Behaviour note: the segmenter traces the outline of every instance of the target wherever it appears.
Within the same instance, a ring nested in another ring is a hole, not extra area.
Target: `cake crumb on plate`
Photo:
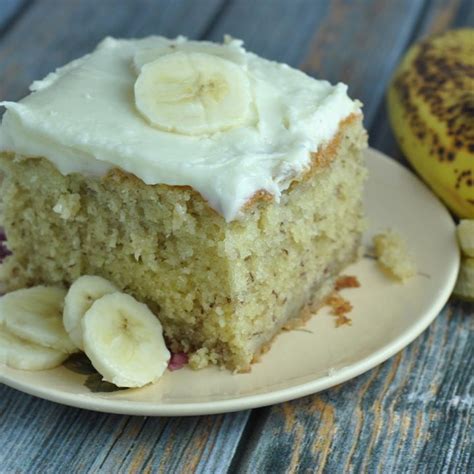
[[[414,262],[407,249],[406,242],[399,234],[389,229],[374,236],[373,241],[375,256],[380,266],[391,276],[399,281],[403,282],[410,278],[416,274],[416,267]]]

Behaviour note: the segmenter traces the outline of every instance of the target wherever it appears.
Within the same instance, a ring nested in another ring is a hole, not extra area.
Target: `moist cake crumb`
[[[405,240],[397,233],[389,229],[382,233],[378,234],[373,237],[373,242],[375,255],[380,266],[385,271],[391,276],[399,281],[403,282],[410,278],[416,274],[416,267],[414,262],[407,249]]]

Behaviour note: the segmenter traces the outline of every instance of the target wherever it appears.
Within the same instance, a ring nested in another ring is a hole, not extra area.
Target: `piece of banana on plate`
[[[110,293],[95,301],[81,320],[85,352],[98,372],[102,375],[103,379],[120,387],[140,387],[157,381],[167,368],[170,355],[163,337],[161,323],[145,304],[140,303],[131,296],[123,293]]]
[[[0,298],[0,361],[10,367],[25,370],[46,370],[60,365],[71,353],[77,351],[76,347],[69,338],[62,325],[62,312],[65,290],[58,288],[42,286],[14,291]]]
[[[27,341],[17,337],[6,330],[5,327],[0,327],[0,362],[14,369],[29,370],[47,370],[58,366],[68,358],[69,354],[53,349],[41,346]]]
[[[113,293],[119,290],[113,283],[99,276],[83,275],[73,282],[66,295],[63,316],[63,324],[71,339],[79,349],[84,350],[81,321],[84,315],[96,300],[107,294]]]
[[[64,300],[66,293],[65,289],[45,286],[37,286],[35,287],[13,291],[0,298],[0,313],[3,324],[8,332],[28,342],[69,354],[77,351],[77,347],[72,341],[64,328],[62,320]]]

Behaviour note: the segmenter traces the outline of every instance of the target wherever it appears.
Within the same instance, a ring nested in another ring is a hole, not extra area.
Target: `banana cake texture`
[[[246,51],[239,40],[228,38],[221,44],[152,37],[136,40],[105,39],[94,52],[65,66],[30,86],[32,93],[18,103],[3,102],[7,109],[0,128],[0,165],[2,172],[2,222],[12,254],[0,267],[1,278],[7,290],[39,284],[68,285],[83,274],[103,276],[150,307],[160,319],[170,350],[187,353],[192,368],[202,368],[212,364],[245,372],[281,330],[300,324],[332,291],[339,272],[358,257],[363,227],[362,192],[366,174],[362,154],[367,142],[359,103],[347,97],[347,87],[313,79],[283,64],[268,61]]]

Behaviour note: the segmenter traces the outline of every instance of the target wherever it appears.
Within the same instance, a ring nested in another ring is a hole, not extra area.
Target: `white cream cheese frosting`
[[[325,81],[316,80],[286,65],[266,60],[245,50],[239,40],[226,38],[223,44],[189,41],[182,37],[172,40],[152,35],[145,39],[123,40],[107,38],[98,45],[95,51],[62,67],[30,86],[31,94],[18,102],[0,102],[6,109],[0,129],[0,151],[12,152],[28,157],[44,157],[51,161],[62,174],[78,173],[103,177],[111,168],[118,168],[135,175],[148,184],[187,185],[195,189],[228,221],[238,218],[242,206],[259,190],[266,190],[277,200],[290,183],[310,166],[310,154],[333,138],[341,120],[354,113],[360,113],[360,103],[349,98],[346,85],[340,83],[334,86]],[[244,71],[249,80],[252,99],[253,119],[234,127],[207,134],[191,135],[164,130],[151,125],[137,108],[134,96],[134,86],[143,67],[161,57],[178,51],[208,54],[233,63]]]

